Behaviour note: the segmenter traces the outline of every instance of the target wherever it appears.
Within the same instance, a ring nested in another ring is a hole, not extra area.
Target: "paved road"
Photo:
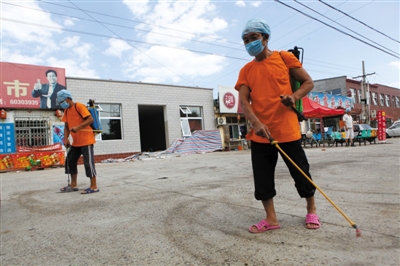
[[[180,156],[175,156],[123,163],[97,164],[99,192],[91,195],[82,195],[77,192],[59,194],[59,188],[67,184],[67,177],[61,169],[1,174],[1,244],[0,259],[1,265],[233,265],[399,265],[399,161],[400,139],[389,139],[386,144],[380,144],[352,147],[316,148],[306,149],[314,181],[362,230],[362,237],[358,238],[347,220],[317,191],[316,198],[317,206],[323,228],[316,230],[308,230],[304,228],[305,201],[299,198],[282,159],[278,162],[276,180],[277,195],[275,199],[276,209],[282,229],[254,235],[248,232],[247,228],[264,217],[262,205],[253,198],[253,184],[249,150]],[[86,188],[89,180],[81,175],[78,182],[81,189]]]

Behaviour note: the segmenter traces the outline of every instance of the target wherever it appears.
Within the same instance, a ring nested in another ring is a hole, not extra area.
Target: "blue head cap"
[[[245,35],[251,32],[260,32],[260,33],[269,35],[269,37],[271,36],[271,32],[270,28],[264,19],[253,18],[247,22],[242,32],[242,40],[244,36]]]
[[[346,113],[349,112],[351,112],[351,110],[352,109],[348,108],[346,109]]]
[[[57,100],[59,103],[65,100],[65,99],[70,98],[72,101],[72,96],[71,92],[65,89],[62,90],[57,93]]]

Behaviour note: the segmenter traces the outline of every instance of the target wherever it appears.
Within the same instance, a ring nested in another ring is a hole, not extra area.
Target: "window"
[[[23,146],[32,147],[50,145],[51,135],[50,122],[48,118],[36,117],[15,117],[15,121],[16,141],[17,146]]]
[[[334,90],[327,92],[333,95],[341,95],[341,90],[339,87],[338,89],[334,89]]]
[[[229,129],[230,139],[239,139],[239,137],[243,139],[244,139],[247,133],[247,130],[246,125],[229,125]]]
[[[372,97],[373,105],[378,105],[377,100],[377,93],[373,92],[372,93]]]
[[[98,139],[103,141],[108,140],[118,140],[122,139],[122,134],[121,111],[121,104],[113,104],[97,103],[99,107],[100,111],[100,119],[102,127],[103,132],[100,134],[98,134]]]
[[[361,103],[362,93],[361,95],[361,90],[358,90],[358,103]]]
[[[385,95],[385,102],[387,107],[390,107],[390,96],[389,95]]]
[[[186,133],[188,135],[185,123],[188,123],[190,131],[190,132],[194,132],[196,130],[202,130],[203,126],[202,107],[190,106],[180,106],[181,127],[183,131],[184,137]]]
[[[382,94],[378,95],[380,96],[380,106],[384,106],[384,95]]]
[[[396,97],[395,100],[395,106],[398,108],[400,108],[400,101],[399,97]]]

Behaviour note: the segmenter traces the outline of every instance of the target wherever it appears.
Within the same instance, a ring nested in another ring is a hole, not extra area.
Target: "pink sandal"
[[[262,220],[257,224],[253,224],[255,225],[250,226],[248,230],[252,233],[261,233],[269,230],[273,230],[280,229],[280,225],[271,226],[266,220]],[[255,231],[254,232],[253,227],[256,227],[257,229],[257,231]]]
[[[320,220],[319,222],[319,218],[317,214],[307,214],[306,217],[306,227],[308,229],[319,229],[321,225]],[[307,224],[313,224],[318,226],[311,227],[308,225]]]

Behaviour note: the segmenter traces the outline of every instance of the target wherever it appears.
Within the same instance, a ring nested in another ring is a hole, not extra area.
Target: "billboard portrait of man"
[[[62,109],[56,102],[57,92],[66,88],[66,84],[65,69],[52,66],[42,66],[4,62],[0,62],[1,75],[0,76],[0,107],[14,109],[18,108],[23,109],[45,109],[47,110]]]
[[[36,98],[40,98],[40,109],[61,109],[61,106],[57,104],[56,99],[58,92],[66,88],[62,85],[57,82],[57,72],[52,69],[48,69],[45,73],[48,83],[44,84],[41,84],[40,79],[37,80],[32,91],[32,97]]]

